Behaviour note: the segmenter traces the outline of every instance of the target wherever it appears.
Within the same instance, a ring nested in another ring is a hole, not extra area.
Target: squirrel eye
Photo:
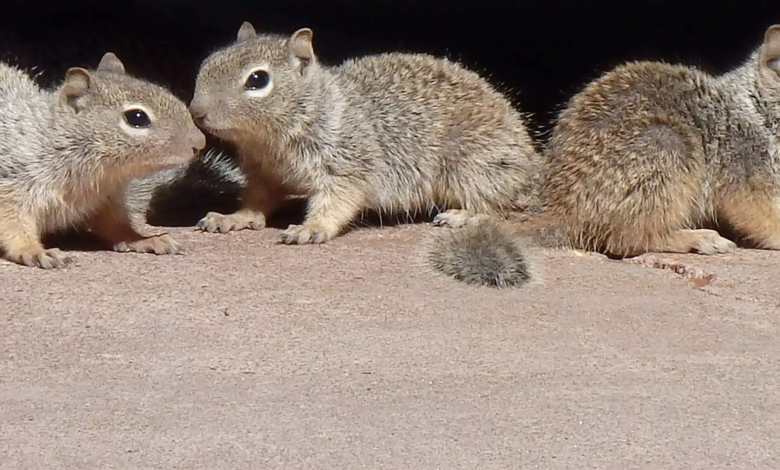
[[[247,78],[244,87],[247,90],[259,90],[264,88],[269,85],[270,80],[270,76],[266,71],[260,70],[256,70],[251,73]]]
[[[135,108],[125,111],[124,116],[125,121],[132,127],[137,128],[146,128],[150,126],[151,122],[149,117],[146,112],[140,109]]]

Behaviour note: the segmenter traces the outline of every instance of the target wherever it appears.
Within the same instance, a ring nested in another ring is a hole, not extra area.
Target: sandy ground
[[[542,270],[543,282],[518,290],[474,289],[428,272],[419,246],[435,228],[418,225],[356,230],[323,246],[276,246],[277,229],[221,235],[172,230],[188,246],[188,254],[176,257],[100,252],[76,252],[77,265],[56,273],[0,262],[0,467],[11,469],[261,469],[265,468],[368,469],[653,469],[780,468],[780,342],[778,338],[780,254],[747,250],[711,258],[695,255],[666,257],[696,272],[715,275],[711,282],[694,282],[673,271],[559,251],[533,252]]]

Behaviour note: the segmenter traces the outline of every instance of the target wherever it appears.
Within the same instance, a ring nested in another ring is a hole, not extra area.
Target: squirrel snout
[[[190,145],[195,151],[199,151],[205,148],[206,144],[206,138],[204,134],[199,131],[195,131],[190,134]]]
[[[207,114],[207,110],[205,104],[202,100],[196,100],[198,99],[192,101],[189,107],[189,110],[193,118],[196,122],[200,122]]]

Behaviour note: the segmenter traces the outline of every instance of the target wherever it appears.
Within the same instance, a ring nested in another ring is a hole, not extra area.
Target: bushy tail
[[[179,166],[161,171],[153,174],[131,180],[125,188],[123,196],[125,205],[128,211],[132,215],[137,215],[146,216],[148,210],[152,199],[158,190],[162,189],[181,176],[186,168],[186,165],[179,165]]]
[[[436,234],[428,253],[429,262],[436,271],[468,284],[498,288],[521,287],[531,282],[534,271],[524,250],[528,243],[540,246],[560,246],[562,238],[557,227],[548,224],[548,218],[542,215],[519,222],[504,222],[492,221],[459,229],[445,229],[440,233]]]
[[[151,225],[194,225],[198,219],[210,211],[229,213],[237,210],[241,191],[245,183],[245,177],[230,153],[210,147],[190,163],[182,165],[133,180],[126,186],[123,196],[126,207],[132,215],[145,217]]]

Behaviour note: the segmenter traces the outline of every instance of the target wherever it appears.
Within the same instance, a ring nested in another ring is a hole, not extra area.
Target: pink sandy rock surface
[[[62,271],[46,271],[0,262],[0,467],[11,469],[261,469],[265,468],[380,469],[628,469],[780,468],[780,341],[778,337],[780,253],[748,250],[712,257],[693,255],[665,257],[716,275],[710,284],[700,288],[675,272],[562,251],[531,251],[542,271],[542,282],[510,291],[469,287],[434,274],[426,267],[422,245],[437,228],[418,225],[359,230],[320,246],[276,245],[279,229],[223,235],[171,230],[189,249],[185,256],[162,256],[101,252],[75,252],[76,265]]]

